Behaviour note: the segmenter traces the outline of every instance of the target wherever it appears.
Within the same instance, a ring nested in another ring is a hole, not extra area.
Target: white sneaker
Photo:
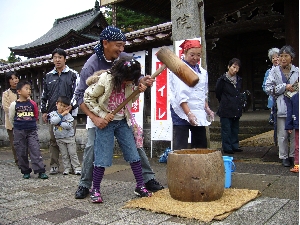
[[[58,173],[58,167],[51,167],[49,174],[53,174],[51,175],[56,174]]]
[[[81,175],[81,169],[76,169],[75,171],[75,175]]]

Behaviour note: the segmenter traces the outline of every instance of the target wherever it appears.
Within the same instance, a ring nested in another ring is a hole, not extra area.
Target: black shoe
[[[228,150],[224,150],[222,151],[226,154],[234,154],[234,151],[230,150],[226,151]]]
[[[243,152],[243,150],[239,148],[232,151],[236,152]]]
[[[291,165],[289,158],[285,159],[282,160],[282,165],[285,167],[290,167]]]
[[[80,185],[75,193],[75,199],[83,199],[87,197],[89,193],[89,189],[85,187],[81,186]]]
[[[164,189],[164,188],[159,182],[154,179],[152,179],[148,181],[145,185],[147,190],[153,192],[154,192]]]

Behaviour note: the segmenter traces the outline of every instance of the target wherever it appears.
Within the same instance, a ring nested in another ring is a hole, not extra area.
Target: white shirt
[[[208,92],[208,74],[206,70],[199,66],[201,73],[196,72],[199,78],[199,82],[193,87],[190,87],[178,78],[175,74],[171,73],[169,81],[170,81],[170,85],[171,93],[170,102],[176,114],[181,118],[189,121],[180,104],[186,101],[191,111],[197,118],[198,122],[198,126],[207,126],[211,124],[207,119],[205,110],[204,110]]]

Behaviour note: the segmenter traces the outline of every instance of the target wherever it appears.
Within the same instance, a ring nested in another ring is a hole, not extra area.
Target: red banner
[[[131,112],[134,113],[140,112],[139,111],[139,98],[134,102],[132,104]]]
[[[168,111],[167,104],[167,69],[165,69],[160,75],[156,77],[156,120],[167,120],[167,109]],[[161,62],[156,62],[156,69],[158,69],[162,64]]]

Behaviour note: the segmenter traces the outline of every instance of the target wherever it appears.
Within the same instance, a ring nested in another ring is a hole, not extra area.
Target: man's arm
[[[92,121],[94,124],[96,126],[101,129],[103,129],[109,123],[105,120],[97,116],[88,109],[88,108],[83,101],[84,92],[88,87],[86,83],[87,78],[92,75],[92,71],[90,71],[86,68],[83,68],[80,74],[79,83],[77,87],[76,88],[74,97],[81,109]]]
[[[79,106],[76,99],[75,92],[77,87],[78,87],[80,79],[79,75],[76,70],[75,72],[74,70],[74,73],[76,77],[75,83],[74,81],[72,88],[73,96],[71,100],[72,111],[73,110],[74,110]]]
[[[81,110],[91,119],[95,126],[101,129],[105,128],[107,126],[108,122],[104,119],[97,116],[89,110],[87,106],[86,106],[84,102],[80,105]]]
[[[43,83],[43,90],[41,100],[41,111],[43,114],[47,113],[47,106],[48,96],[47,81],[47,74],[46,76]]]

